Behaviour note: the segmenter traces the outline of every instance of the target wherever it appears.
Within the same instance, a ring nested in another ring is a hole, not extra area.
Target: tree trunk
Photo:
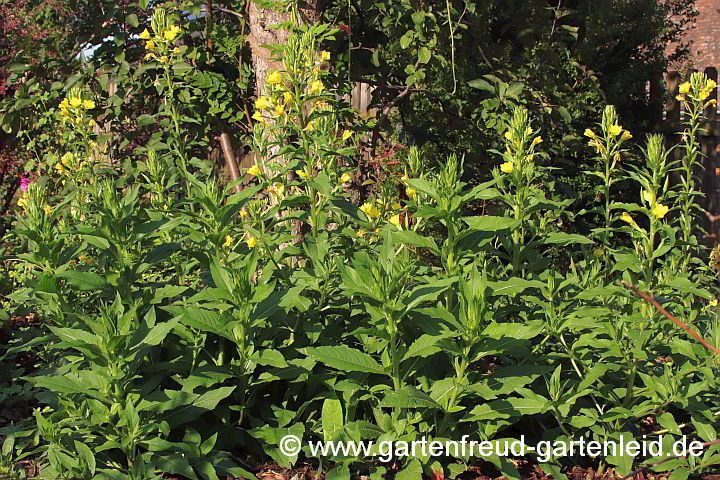
[[[249,18],[250,34],[248,38],[252,54],[252,59],[256,82],[256,92],[258,96],[265,94],[267,77],[271,71],[282,69],[282,60],[274,60],[269,50],[260,46],[266,44],[282,44],[286,43],[289,33],[286,29],[270,29],[274,25],[289,21],[290,17],[289,13],[276,11],[259,7],[252,1],[249,6]],[[300,20],[305,24],[310,24],[319,20],[321,0],[309,0],[302,3],[299,9]]]

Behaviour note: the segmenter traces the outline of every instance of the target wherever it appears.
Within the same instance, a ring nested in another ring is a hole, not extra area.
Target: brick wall
[[[690,29],[685,37],[693,42],[692,49],[693,53],[692,62],[694,67],[701,70],[707,67],[720,67],[720,0],[696,0],[696,5],[699,15],[696,20],[695,28]]]

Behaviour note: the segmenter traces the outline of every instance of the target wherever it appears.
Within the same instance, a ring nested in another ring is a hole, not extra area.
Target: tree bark
[[[289,13],[276,11],[265,8],[261,8],[252,1],[249,6],[249,18],[250,34],[248,38],[252,54],[252,59],[256,83],[256,94],[260,96],[266,93],[266,79],[271,71],[282,69],[282,61],[273,59],[270,51],[261,45],[268,44],[282,44],[286,43],[289,33],[286,29],[270,29],[274,25],[289,21],[290,17]],[[310,24],[319,20],[321,0],[310,0],[301,4],[299,11],[301,21],[305,24]]]

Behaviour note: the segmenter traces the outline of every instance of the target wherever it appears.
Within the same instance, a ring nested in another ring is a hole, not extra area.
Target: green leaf
[[[153,346],[158,345],[162,342],[170,331],[178,324],[180,317],[176,317],[168,321],[156,324],[140,342],[135,346],[146,345]]]
[[[351,476],[350,477],[349,465],[346,463],[342,463],[337,465],[327,472],[326,480],[350,480]]]
[[[439,254],[439,249],[434,239],[420,235],[414,231],[406,230],[392,232],[393,244],[406,244],[418,247],[422,247],[430,249],[432,253]]]
[[[388,392],[380,403],[380,407],[418,408],[441,408],[430,396],[410,386],[407,386],[397,391],[392,391]]]
[[[345,346],[320,346],[322,347],[306,348],[307,355],[329,367],[348,372],[361,372],[381,374],[386,373],[380,364],[369,355],[358,350]]]
[[[60,278],[64,278],[68,284],[77,287],[82,291],[87,291],[103,289],[107,284],[105,278],[100,275],[91,272],[69,271],[65,271],[54,274]]]
[[[431,57],[431,53],[429,49],[428,48],[423,46],[419,48],[418,53],[418,59],[421,64],[426,64],[430,61]]]
[[[496,90],[495,86],[490,83],[487,80],[480,78],[473,80],[468,82],[468,85],[473,88],[480,89],[492,94],[496,94]]]
[[[395,480],[422,480],[422,475],[423,471],[421,463],[418,459],[414,459],[409,462],[406,468],[398,472],[395,476]]]
[[[486,215],[484,216],[466,217],[462,219],[470,228],[482,231],[490,231],[494,232],[504,230],[508,230],[513,229],[519,225],[519,221],[508,217],[502,217]]]
[[[542,239],[542,243],[560,245],[565,246],[571,244],[583,244],[590,245],[594,243],[593,241],[586,237],[581,235],[575,234],[570,234],[562,232],[551,232]]]
[[[133,27],[137,28],[139,25],[139,20],[136,14],[129,14],[126,18],[127,22]]]
[[[323,434],[325,441],[330,441],[336,439],[337,435],[342,432],[344,424],[342,406],[340,400],[331,398],[327,398],[323,403],[321,421],[322,419]]]
[[[76,452],[87,468],[92,477],[95,473],[96,467],[96,463],[95,458],[92,452],[88,446],[81,442],[75,440],[74,443]]]

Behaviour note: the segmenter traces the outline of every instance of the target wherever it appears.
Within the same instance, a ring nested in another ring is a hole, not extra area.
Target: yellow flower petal
[[[348,173],[344,173],[340,176],[339,180],[342,185],[351,181],[351,177]]]
[[[256,164],[254,164],[247,170],[247,174],[254,176],[259,176],[261,172],[259,168]]]
[[[623,132],[623,128],[619,125],[615,124],[616,125],[611,125],[609,128],[609,132],[612,136],[616,136],[621,134]]]
[[[272,71],[267,78],[267,83],[273,85],[282,83],[282,77],[281,73],[277,71]]]
[[[343,141],[344,141],[351,137],[352,135],[352,131],[346,129],[346,130],[343,131],[342,137]]]
[[[668,213],[669,209],[669,207],[663,205],[658,203],[653,207],[652,212],[652,213],[656,218],[661,219]]]
[[[503,173],[510,173],[513,171],[514,165],[513,167],[513,162],[504,162],[504,163],[500,165],[500,168]]]
[[[139,38],[144,40],[148,40],[152,37],[147,29],[143,29],[145,30],[139,35]]]

